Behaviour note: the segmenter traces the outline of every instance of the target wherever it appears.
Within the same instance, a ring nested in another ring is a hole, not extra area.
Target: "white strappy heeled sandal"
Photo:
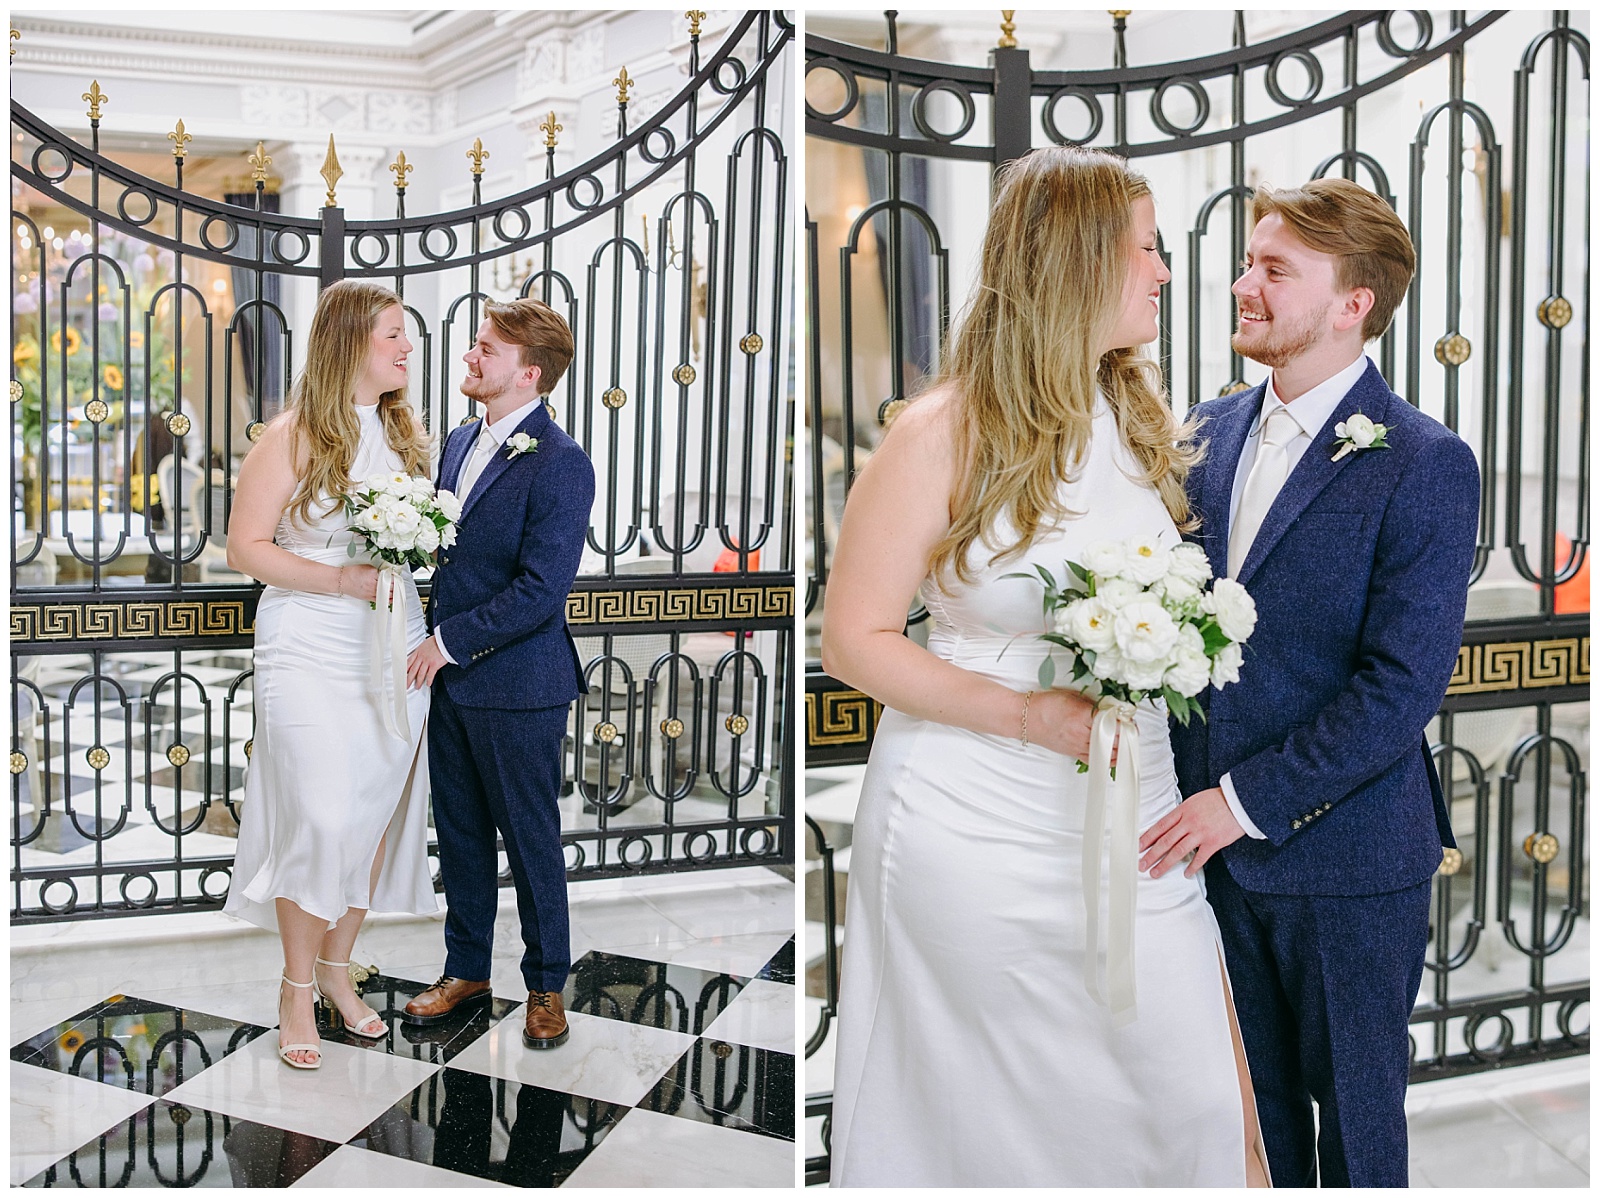
[[[365,1039],[374,1040],[380,1039],[388,1033],[388,1026],[377,1012],[371,1012],[368,1017],[361,1020],[359,1024],[352,1024],[346,1019],[345,1026],[350,1032]],[[349,969],[350,961],[341,962],[329,961],[318,956],[315,964],[335,968]],[[337,1004],[328,996],[323,994],[318,986],[317,991],[318,998],[326,1002],[337,1012]],[[315,969],[313,975],[313,985],[315,985]]]
[[[322,1064],[320,1043],[307,1043],[279,1044],[277,1051],[281,1059],[292,1068],[304,1070],[316,1070]],[[281,977],[282,982],[296,989],[312,989],[316,993],[316,985],[314,977],[312,982],[300,983],[289,979],[285,973]],[[295,1051],[316,1052],[317,1059],[309,1062],[292,1059],[288,1054]],[[280,996],[280,1024],[282,1018]]]

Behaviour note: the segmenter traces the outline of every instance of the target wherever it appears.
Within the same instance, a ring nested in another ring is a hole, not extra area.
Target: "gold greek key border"
[[[669,587],[657,589],[589,590],[572,592],[567,601],[567,623],[574,627],[598,624],[661,623],[714,621],[793,620],[796,594],[792,583],[773,585],[717,587]]]
[[[869,743],[884,706],[856,690],[817,691],[805,694],[807,747],[836,747]]]
[[[45,642],[166,639],[170,638],[235,637],[253,634],[253,621],[246,616],[246,603],[234,600],[172,600],[117,603],[67,603],[15,604],[10,608],[10,637],[13,642]]]
[[[1447,696],[1587,685],[1590,681],[1590,637],[1494,643],[1462,646],[1447,691]]]

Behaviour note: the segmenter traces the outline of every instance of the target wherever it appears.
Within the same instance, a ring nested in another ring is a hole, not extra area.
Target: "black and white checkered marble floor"
[[[325,1025],[321,1070],[291,1071],[275,1057],[277,939],[216,914],[14,929],[12,954],[11,1183],[32,1186],[465,1186],[792,1186],[796,1180],[794,888],[775,873],[752,868],[719,875],[592,883],[573,888],[574,971],[564,994],[573,1034],[559,1049],[534,1051],[521,1044],[523,989],[516,969],[515,909],[501,903],[492,1006],[441,1025],[418,1029],[397,1018],[400,1007],[437,975],[442,954],[441,920],[373,919],[358,941],[354,961],[379,966],[362,991],[391,1028],[376,1044]]]

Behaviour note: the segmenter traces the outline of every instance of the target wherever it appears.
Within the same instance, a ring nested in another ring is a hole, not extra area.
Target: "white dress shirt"
[[[1285,446],[1291,474],[1319,433],[1369,365],[1369,358],[1363,353],[1350,365],[1312,388],[1289,403],[1285,403],[1277,393],[1274,379],[1269,378],[1263,397],[1261,409],[1251,427],[1237,464],[1230,504],[1230,530],[1237,518],[1242,495],[1259,447],[1261,430],[1269,414],[1276,408],[1281,408],[1293,418],[1301,431]],[[1230,774],[1223,774],[1219,784],[1231,812],[1248,837],[1258,839],[1266,838],[1244,810]]]
[[[485,422],[479,432],[480,439],[485,433],[494,440],[498,449],[517,428],[543,401],[542,397],[536,397],[493,423]],[[459,664],[445,645],[440,630],[436,628],[433,635],[439,651],[449,664]],[[463,463],[462,472],[458,479],[458,484],[464,478],[479,443],[474,441],[474,448]],[[476,475],[471,481],[474,488],[493,454],[486,455]],[[464,507],[470,491],[458,490],[457,494]]]

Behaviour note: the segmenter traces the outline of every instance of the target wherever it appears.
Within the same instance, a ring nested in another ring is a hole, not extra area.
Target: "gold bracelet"
[[[341,597],[344,595],[343,586],[343,581],[345,569],[345,565],[341,565],[338,569],[337,587],[336,594]]]
[[[1028,728],[1028,715],[1029,707],[1034,691],[1031,690],[1025,693],[1022,714],[1021,744],[1025,747],[1029,745]]]

